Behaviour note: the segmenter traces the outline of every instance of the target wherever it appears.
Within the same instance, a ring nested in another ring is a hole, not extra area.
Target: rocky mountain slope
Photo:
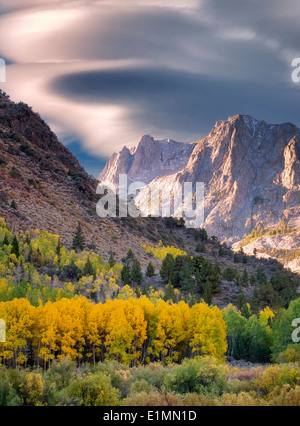
[[[149,179],[144,183],[159,184],[166,187],[176,182],[203,182],[205,186],[205,220],[204,225],[210,235],[215,235],[221,240],[232,244],[240,240],[258,226],[264,228],[275,227],[284,217],[289,225],[293,225],[299,221],[300,213],[300,130],[292,124],[270,125],[246,115],[238,115],[217,123],[208,136],[195,144],[180,144],[186,154],[191,150],[188,162],[178,171],[179,163],[165,167],[163,162],[159,164],[159,171],[155,177],[157,161],[150,153],[156,150],[153,138],[144,137],[136,150],[130,153],[127,149],[114,155],[99,178],[101,182],[117,182],[119,170],[131,172],[133,152],[143,151],[146,156],[142,167],[134,169],[135,173],[129,176],[137,180]],[[179,150],[176,144],[175,156]],[[138,196],[142,199],[143,193]]]
[[[140,246],[141,243],[150,244],[170,236],[159,222],[146,223],[141,220],[131,221],[122,221],[108,218],[102,219],[96,215],[96,204],[99,198],[96,194],[97,181],[88,175],[68,149],[63,146],[44,121],[26,105],[22,103],[16,104],[10,101],[8,97],[0,93],[0,217],[4,217],[7,223],[16,231],[35,228],[61,235],[64,244],[70,249],[72,240],[78,221],[82,223],[88,247],[102,255],[106,261],[111,250],[116,253],[116,259],[120,260],[127,252],[130,246],[142,263],[147,261],[146,256]]]

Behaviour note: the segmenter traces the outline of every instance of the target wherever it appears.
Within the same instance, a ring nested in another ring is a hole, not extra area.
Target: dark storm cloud
[[[206,135],[211,129],[217,119],[225,119],[232,115],[243,113],[252,115],[260,119],[265,119],[271,122],[299,121],[297,109],[299,102],[299,92],[284,85],[278,86],[276,90],[268,83],[246,83],[242,81],[235,82],[234,89],[232,81],[216,79],[212,77],[195,75],[191,73],[166,69],[137,69],[109,70],[97,72],[80,73],[59,78],[53,84],[51,89],[70,98],[76,102],[113,103],[127,107],[130,112],[129,118],[132,123],[145,129],[145,133],[154,128],[161,129],[162,133],[166,130],[173,133],[164,136],[172,137],[178,135],[185,139],[195,139]],[[289,103],[290,109],[283,109],[281,105]]]

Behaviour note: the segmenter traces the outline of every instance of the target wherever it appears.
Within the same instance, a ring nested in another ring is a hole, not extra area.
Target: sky
[[[77,157],[90,174],[97,176],[112,153],[121,150],[124,145],[128,147],[136,146],[143,134],[150,134],[156,139],[170,139],[187,142],[201,139],[208,134],[216,122],[237,114],[248,114],[271,123],[292,122],[300,127],[300,85],[292,81],[292,59],[300,57],[300,2],[296,0],[133,0],[30,0],[0,0],[0,55],[7,63],[5,83],[0,83],[0,88],[8,93],[14,101],[24,101],[41,114],[61,140]]]

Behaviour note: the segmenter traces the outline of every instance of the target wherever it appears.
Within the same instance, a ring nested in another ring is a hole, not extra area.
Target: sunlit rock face
[[[203,182],[205,186],[205,220],[204,225],[210,234],[230,243],[237,242],[259,225],[264,228],[275,226],[285,217],[288,223],[293,224],[297,223],[300,216],[300,130],[292,124],[270,125],[246,115],[237,115],[226,120],[217,122],[210,134],[204,139],[193,144],[178,143],[171,141],[155,141],[151,136],[144,136],[136,149],[129,151],[126,147],[119,154],[114,154],[99,177],[100,182],[117,184],[119,173],[127,173],[129,181],[141,181],[145,183],[158,183],[164,186],[171,185],[175,182]],[[140,200],[144,194],[139,194]]]
[[[196,144],[189,144],[181,143],[170,140],[156,140],[152,137],[147,135],[142,137],[137,147],[130,150],[125,146],[120,153],[114,153],[99,177],[99,181],[103,183],[110,183],[118,184],[120,174],[127,174],[129,183],[137,181],[141,181],[147,184],[155,179],[170,175],[183,169],[188,163]]]

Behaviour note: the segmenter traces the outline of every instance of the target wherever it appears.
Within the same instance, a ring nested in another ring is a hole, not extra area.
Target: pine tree
[[[6,233],[2,242],[2,246],[6,246],[10,244],[10,242],[7,236],[7,235]]]
[[[135,293],[138,299],[141,297],[141,292],[137,284],[135,288]]]
[[[134,254],[132,250],[133,249],[129,249],[129,250],[126,257],[126,261],[128,260],[132,260],[132,262],[135,258]]]
[[[212,301],[212,286],[208,279],[207,279],[204,285],[203,300],[204,298],[205,303],[208,303],[206,304],[211,305]]]
[[[175,299],[175,294],[173,286],[169,283],[165,288],[165,292],[164,299],[166,302],[170,300],[170,301],[174,301]]]
[[[198,234],[201,240],[203,241],[207,241],[208,239],[208,235],[205,229],[204,228],[200,228],[198,232]]]
[[[141,270],[141,266],[139,261],[135,259],[133,263],[132,270],[131,278],[133,283],[138,284],[136,285],[141,285],[143,277],[142,271]]]
[[[14,209],[15,210],[17,210],[17,206],[16,205],[15,200],[12,200],[10,207]]]
[[[149,286],[145,283],[144,282],[142,289],[142,295],[148,297],[149,291]]]
[[[76,251],[83,251],[85,247],[85,239],[82,230],[81,222],[78,222],[78,224],[75,235],[74,236],[72,249]]]
[[[61,250],[63,246],[61,240],[61,239],[59,236],[58,242],[56,248],[56,253],[59,258],[61,254]]]
[[[254,290],[251,302],[251,311],[254,313],[258,313],[259,309],[260,301],[260,297],[258,288],[256,287]]]
[[[113,252],[111,250],[109,259],[108,263],[110,267],[111,268],[112,268],[116,265],[116,261],[115,261]]]
[[[125,264],[122,269],[121,272],[121,279],[124,285],[129,285],[131,283],[131,279],[129,265],[127,264]]]
[[[207,279],[210,282],[212,294],[215,293],[219,293],[221,290],[219,282],[220,277],[221,273],[220,267],[217,262],[215,266],[208,260],[204,259],[201,265],[195,268],[195,274],[198,287],[201,294],[204,294]],[[193,261],[196,262],[197,258]]]
[[[242,279],[243,284],[246,288],[249,284],[249,278],[248,273],[246,269],[246,267],[243,272]]]
[[[14,236],[12,243],[12,245],[11,254],[15,254],[18,259],[20,255],[19,245],[18,240],[16,236]]]
[[[171,274],[174,267],[175,261],[173,256],[171,255],[173,254],[168,253],[162,263],[162,266],[160,270],[160,275],[163,282],[168,282],[170,279]]]
[[[204,243],[203,242],[201,243],[199,242],[196,247],[195,251],[198,253],[202,252],[202,253],[206,251],[206,248]]]
[[[243,280],[242,282],[242,277],[238,274],[236,278],[236,282],[237,286],[242,287]]]
[[[241,287],[240,288],[239,293],[236,298],[236,304],[238,308],[238,309],[242,309],[242,308],[247,302],[247,300],[245,296]]]
[[[88,256],[83,272],[84,276],[93,276],[94,274],[94,269],[89,256]]]
[[[249,319],[251,315],[251,312],[250,311],[247,303],[245,303],[241,311],[241,315],[247,319]]]
[[[170,281],[174,288],[181,288],[184,292],[188,293],[192,293],[195,287],[194,270],[194,265],[192,260],[189,256],[185,255],[186,256],[177,256],[175,260],[175,264],[170,277]]]
[[[256,276],[258,283],[262,286],[267,284],[267,277],[265,273],[263,271],[261,267],[261,265],[258,269],[257,274],[257,278]]]
[[[150,261],[147,267],[146,274],[147,277],[153,277],[155,274],[155,269],[152,263]]]
[[[218,255],[221,257],[224,256],[225,252],[223,247],[221,244],[218,251]]]

